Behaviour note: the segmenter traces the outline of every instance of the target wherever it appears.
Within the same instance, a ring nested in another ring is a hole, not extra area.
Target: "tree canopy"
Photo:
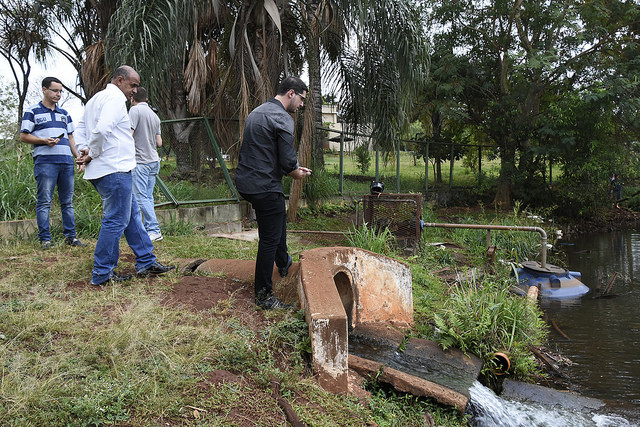
[[[554,121],[551,107],[571,93],[581,97],[597,84],[618,73],[620,63],[626,60],[620,53],[633,51],[636,44],[630,30],[632,26],[637,26],[638,6],[631,1],[603,1],[583,2],[568,0],[562,2],[488,1],[469,0],[453,2],[432,0],[427,2],[431,10],[429,23],[434,49],[442,55],[453,55],[464,64],[456,71],[462,82],[463,89],[455,98],[465,111],[463,120],[477,128],[498,146],[501,160],[500,176],[494,203],[510,206],[514,192],[520,191],[527,180],[533,177],[542,164],[536,156],[559,151],[571,151],[562,145],[571,144],[571,139],[550,137],[548,123]]]
[[[327,88],[339,98],[342,118],[355,128],[364,127],[371,132],[375,147],[392,156],[411,121],[422,121],[427,141],[493,144],[501,162],[494,203],[507,206],[514,200],[549,196],[531,192],[534,187],[545,193],[546,165],[555,161],[564,169],[565,194],[579,194],[570,181],[592,179],[594,185],[610,170],[628,166],[640,135],[638,41],[640,6],[632,0],[609,0],[545,2],[466,0],[456,1],[348,0],[160,0],[149,3],[131,0],[31,0],[1,0],[0,41],[4,58],[10,63],[23,105],[32,59],[42,60],[56,50],[79,71],[78,87],[65,88],[85,101],[105,84],[114,68],[127,62],[139,71],[152,97],[166,118],[213,117],[219,144],[234,154],[239,146],[243,121],[251,109],[272,96],[281,77],[308,71],[310,89],[305,110],[299,150],[305,162],[323,166],[323,150],[314,128],[321,124],[321,97]],[[178,170],[190,170],[192,159],[189,138],[194,122],[172,123],[178,146]],[[448,149],[432,149],[429,154],[441,160],[451,155]]]

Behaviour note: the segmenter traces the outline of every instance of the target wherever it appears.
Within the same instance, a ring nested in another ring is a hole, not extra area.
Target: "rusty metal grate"
[[[364,220],[369,226],[381,231],[388,228],[396,240],[396,244],[401,247],[415,247],[421,236],[421,230],[420,223],[422,212],[422,199],[421,194],[387,194],[383,193],[375,195],[365,195],[363,198],[363,214]]]

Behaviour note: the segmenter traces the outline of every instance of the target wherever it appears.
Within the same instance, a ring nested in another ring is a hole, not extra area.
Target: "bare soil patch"
[[[190,310],[199,311],[207,310],[215,307],[222,301],[226,301],[231,298],[235,301],[234,307],[239,310],[255,311],[254,306],[253,285],[226,278],[214,277],[184,276],[162,300],[162,303],[167,305],[178,304],[183,306]]]

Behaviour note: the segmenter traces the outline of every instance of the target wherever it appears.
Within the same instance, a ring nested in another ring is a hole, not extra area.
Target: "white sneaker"
[[[149,237],[152,242],[159,241],[163,240],[163,236],[159,233],[149,233]]]

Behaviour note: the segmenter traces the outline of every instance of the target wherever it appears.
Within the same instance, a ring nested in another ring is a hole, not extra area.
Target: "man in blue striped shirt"
[[[20,137],[21,141],[34,145],[33,157],[34,165],[34,173],[37,185],[37,193],[36,216],[38,228],[38,235],[42,249],[48,249],[52,246],[49,220],[50,208],[54,190],[57,184],[58,190],[58,196],[61,209],[63,229],[66,244],[73,246],[87,246],[76,238],[75,221],[75,216],[73,204],[74,180],[74,167],[77,154],[73,137],[74,125],[69,114],[63,109],[57,106],[62,94],[62,84],[60,80],[54,77],[46,77],[42,82],[43,100],[37,104],[28,107],[23,114]]]

